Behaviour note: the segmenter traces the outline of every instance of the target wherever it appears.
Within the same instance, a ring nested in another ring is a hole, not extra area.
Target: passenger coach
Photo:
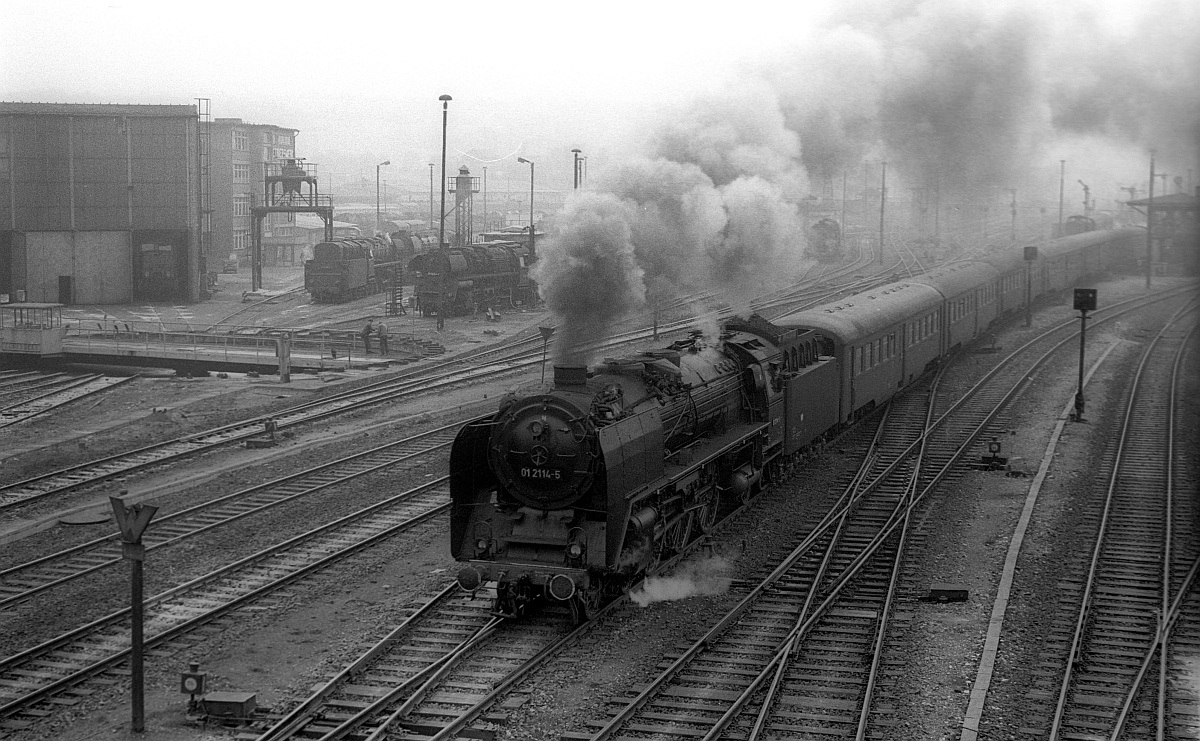
[[[1039,244],[1038,260],[1027,266],[1020,248],[1003,255],[955,263],[922,275],[885,285],[838,303],[798,312],[775,321],[774,325],[798,331],[817,330],[823,353],[837,360],[839,422],[852,422],[883,403],[943,357],[980,336],[998,318],[1025,306],[1027,279],[1032,300],[1076,286],[1082,279],[1128,261],[1131,243],[1145,232],[1130,228],[1114,232],[1091,232]]]

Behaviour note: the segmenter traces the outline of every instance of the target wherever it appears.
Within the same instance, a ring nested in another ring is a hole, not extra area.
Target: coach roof
[[[888,284],[845,300],[801,311],[773,321],[776,326],[814,328],[843,342],[853,342],[880,334],[904,319],[921,315],[936,308],[944,298],[936,288],[909,280]]]
[[[933,287],[940,291],[947,300],[970,290],[980,287],[1000,273],[996,267],[986,262],[972,260],[953,263],[933,270],[923,275],[914,277],[911,281]]]

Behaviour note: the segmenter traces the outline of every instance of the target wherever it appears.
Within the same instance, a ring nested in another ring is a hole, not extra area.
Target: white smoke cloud
[[[694,596],[711,596],[725,593],[732,582],[732,564],[721,556],[704,556],[684,561],[671,575],[650,577],[643,581],[639,588],[630,593],[630,599],[641,607],[645,607],[654,602],[683,600]]]

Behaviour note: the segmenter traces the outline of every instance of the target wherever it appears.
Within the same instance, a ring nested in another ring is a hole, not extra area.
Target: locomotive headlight
[[[583,547],[578,543],[571,543],[569,546],[567,551],[569,556],[572,558],[578,558],[582,556],[583,551]]]

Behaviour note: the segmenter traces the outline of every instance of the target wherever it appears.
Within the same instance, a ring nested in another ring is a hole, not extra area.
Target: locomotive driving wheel
[[[602,607],[619,594],[619,582],[598,576],[587,589],[579,590],[569,599],[569,604],[575,624],[580,625],[586,622]]]
[[[691,511],[682,515],[669,526],[663,536],[663,547],[677,553],[683,550],[690,538],[696,513]]]
[[[699,534],[709,534],[713,529],[717,521],[719,499],[713,491],[701,507],[694,511],[693,521]]]

